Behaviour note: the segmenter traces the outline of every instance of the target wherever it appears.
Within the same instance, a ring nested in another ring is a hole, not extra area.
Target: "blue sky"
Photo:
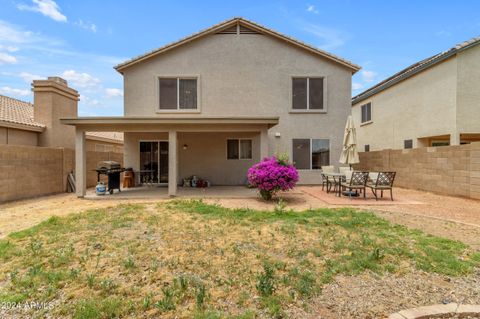
[[[188,35],[235,16],[241,16],[350,60],[364,68],[353,77],[353,96],[388,76],[417,61],[442,51],[473,37],[480,36],[480,1],[362,1],[358,0],[288,1],[159,1],[85,0],[81,1],[43,0],[0,0],[0,93],[31,102],[30,82],[34,78],[43,78],[50,75],[60,75],[82,94],[79,109],[79,115],[123,115],[123,89],[122,76],[112,68],[115,64]]]

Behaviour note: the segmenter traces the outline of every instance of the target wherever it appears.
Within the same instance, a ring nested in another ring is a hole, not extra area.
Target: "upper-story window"
[[[324,103],[325,105],[324,96],[325,91],[324,84],[324,77],[293,77],[292,80],[292,110],[305,110],[322,111],[326,109]]]
[[[159,78],[159,110],[197,110],[197,78]]]
[[[371,106],[371,102],[364,104],[361,107],[361,123],[365,123],[370,122],[372,121]]]

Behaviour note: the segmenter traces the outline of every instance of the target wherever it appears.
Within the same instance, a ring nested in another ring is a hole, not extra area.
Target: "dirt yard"
[[[462,241],[480,251],[480,201],[441,195],[425,192],[396,188],[394,193],[395,199],[394,203],[387,199],[377,202],[371,198],[366,201],[359,199],[337,198],[333,195],[321,191],[321,187],[298,187],[296,191],[281,195],[287,208],[302,210],[313,208],[350,206],[375,212],[378,215],[392,222],[420,229],[431,234]],[[144,203],[165,201],[165,199],[150,198],[152,199],[104,200],[85,200],[76,198],[72,193],[55,195],[20,201],[0,205],[0,239],[12,232],[18,231],[35,225],[51,216],[61,216],[92,208],[104,208],[114,206],[120,202],[125,203]],[[222,198],[220,199],[206,199],[207,202],[215,203],[231,208],[273,209],[276,203],[268,203],[256,198]]]

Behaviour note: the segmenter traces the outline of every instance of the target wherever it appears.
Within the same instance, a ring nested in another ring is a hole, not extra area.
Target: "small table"
[[[331,192],[330,191],[331,186],[331,182],[329,177],[332,177],[333,179],[333,184],[338,183],[338,185],[340,185],[340,181],[346,177],[346,175],[342,173],[338,173],[332,172],[334,173],[322,173],[323,175],[327,177],[327,193]],[[341,190],[339,186],[338,194],[341,196]]]

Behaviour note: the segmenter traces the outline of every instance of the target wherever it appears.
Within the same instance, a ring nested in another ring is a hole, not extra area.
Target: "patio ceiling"
[[[171,117],[167,118],[163,117],[159,118],[153,117],[78,117],[76,118],[65,118],[60,120],[62,124],[75,126],[80,129],[91,131],[119,131],[123,132],[134,131],[152,131],[165,130],[188,131],[223,131],[236,130],[245,131],[254,130],[266,126],[269,128],[279,124],[279,117]]]

